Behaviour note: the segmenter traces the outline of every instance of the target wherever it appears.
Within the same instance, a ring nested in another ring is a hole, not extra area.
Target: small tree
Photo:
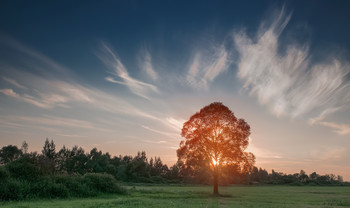
[[[23,141],[21,149],[23,153],[23,154],[27,154],[28,152],[28,143],[25,141]]]
[[[51,142],[50,142],[48,138],[46,138],[45,143],[42,150],[42,154],[46,157],[53,160],[54,158],[55,160],[56,153],[55,149],[55,145],[52,139]]]
[[[41,169],[41,171],[45,174],[54,174],[54,173],[56,169],[56,156],[57,156],[54,142],[53,141],[52,139],[50,142],[48,138],[46,138],[42,151],[42,155],[39,157],[39,161]]]
[[[242,119],[237,119],[229,108],[218,102],[215,102],[203,108],[191,117],[188,121],[184,123],[181,134],[186,140],[181,141],[179,149],[177,151],[178,159],[184,164],[186,168],[192,168],[197,166],[205,167],[212,170],[214,194],[218,194],[218,179],[221,168],[228,165],[236,165],[241,168],[241,172],[248,172],[252,169],[255,159],[254,155],[251,153],[244,152],[248,145],[248,141],[250,133],[250,126]]]
[[[7,145],[9,146],[5,146],[1,149],[0,150],[0,164],[6,164],[17,159],[21,156],[22,156],[22,152],[17,146],[11,145]]]
[[[304,170],[303,171],[302,169],[298,175],[299,182],[306,183],[308,179],[308,175],[306,174]]]

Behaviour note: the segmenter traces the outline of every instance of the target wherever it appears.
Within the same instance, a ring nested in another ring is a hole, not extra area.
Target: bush
[[[37,197],[48,198],[64,198],[69,196],[69,190],[62,184],[58,184],[53,182],[51,178],[46,177],[42,177],[39,181],[33,184],[31,191],[32,194]]]
[[[56,182],[55,183],[64,185],[64,186],[69,190],[70,196],[80,197],[84,197],[95,196],[98,194],[92,190],[88,185],[84,183],[83,177],[79,175],[73,176],[66,175],[62,175],[60,176],[56,176],[52,179]]]
[[[3,200],[18,200],[20,197],[21,187],[18,181],[13,180],[9,180],[1,184],[0,189],[0,199]]]
[[[1,179],[0,184],[0,200],[6,201],[13,200],[20,200],[28,198],[65,198],[70,196],[73,197],[84,197],[95,196],[101,193],[125,193],[125,190],[119,186],[116,179],[112,176],[107,174],[97,174],[93,173],[82,176],[78,175],[74,176],[66,175],[47,177],[38,177],[36,181],[31,181],[20,179],[10,177],[9,173],[6,169],[1,167],[0,172]],[[11,167],[17,167],[16,165]]]
[[[19,200],[27,198],[30,193],[30,186],[28,182],[24,181],[17,180],[13,179],[9,179],[7,180],[2,182],[0,186],[0,200],[8,201],[11,200]]]
[[[8,170],[12,178],[14,178],[24,180],[33,181],[38,180],[41,174],[37,166],[35,166],[29,158],[27,158],[23,157],[10,163],[5,166]]]
[[[88,173],[83,176],[84,183],[95,191],[106,193],[123,193],[125,192],[123,188],[120,187],[116,179],[112,176],[108,174]]]
[[[10,174],[9,174],[8,170],[3,167],[0,167],[0,184],[4,183],[10,178]]]

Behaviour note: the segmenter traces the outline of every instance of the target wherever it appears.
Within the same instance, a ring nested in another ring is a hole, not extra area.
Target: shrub
[[[62,184],[58,184],[53,182],[51,178],[47,177],[42,177],[39,182],[33,183],[33,185],[31,191],[32,194],[37,197],[48,198],[64,198],[69,196],[69,190]]]
[[[61,184],[57,184],[53,183],[51,187],[50,186],[48,190],[47,190],[49,194],[49,198],[64,198],[69,196],[69,191],[65,186]]]
[[[10,163],[5,166],[8,170],[12,178],[14,178],[24,180],[33,181],[38,180],[39,176],[40,178],[41,173],[38,168],[38,167],[34,165],[30,159],[28,158],[23,157]]]
[[[11,200],[20,200],[28,197],[30,193],[30,184],[27,182],[9,178],[8,180],[2,182],[0,186],[0,200],[8,201]]]
[[[124,193],[124,189],[120,187],[116,179],[112,176],[108,174],[88,173],[83,176],[84,183],[88,186],[94,190],[99,192],[110,193]]]
[[[3,200],[18,200],[20,195],[20,190],[21,188],[19,183],[17,182],[19,181],[12,180],[7,180],[6,182],[2,183],[1,182],[0,191],[0,199]]]
[[[84,197],[95,196],[101,193],[125,193],[125,190],[119,186],[116,179],[112,176],[107,174],[99,174],[93,173],[82,176],[78,175],[75,176],[69,175],[38,177],[36,181],[31,181],[20,179],[11,178],[8,171],[4,168],[0,168],[0,173],[1,179],[6,179],[0,181],[0,200],[8,201],[11,200],[20,200],[28,198],[65,198],[70,196],[73,197]]]
[[[80,197],[84,197],[95,196],[98,194],[92,190],[88,185],[84,183],[83,177],[79,175],[74,176],[64,175],[60,175],[62,176],[57,176],[53,177],[53,179],[55,182],[55,183],[64,185],[69,191],[70,196]]]
[[[0,167],[0,184],[4,183],[10,178],[10,174],[9,174],[8,170],[3,167]]]

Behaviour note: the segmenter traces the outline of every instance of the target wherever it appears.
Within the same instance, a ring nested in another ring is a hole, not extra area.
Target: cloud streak
[[[170,133],[162,131],[157,130],[149,127],[147,126],[141,125],[141,127],[149,131],[159,134],[167,136],[171,138],[179,139],[177,138],[179,137],[178,134]]]
[[[28,103],[40,108],[49,109],[53,109],[57,107],[74,108],[77,106],[84,107],[95,111],[97,110],[106,112],[117,115],[125,115],[143,118],[161,123],[168,127],[175,128],[174,125],[175,119],[167,117],[167,119],[153,115],[131,104],[124,99],[97,89],[83,86],[79,84],[72,84],[62,81],[52,80],[48,80],[34,75],[26,74],[26,78],[23,82],[35,80],[35,83],[39,83],[42,88],[41,90],[35,90],[39,88],[28,89],[31,93],[30,95],[25,93],[18,93],[11,89],[0,89],[0,93],[26,103]]]
[[[148,50],[144,49],[141,52],[141,56],[139,58],[139,67],[154,81],[158,79],[158,75],[156,71],[154,69],[152,63],[152,59],[151,55]]]
[[[20,84],[16,81],[12,79],[5,77],[3,77],[4,80],[9,83],[18,88],[22,89],[26,89],[28,88]]]
[[[36,98],[27,94],[25,94],[21,95],[15,92],[11,89],[0,89],[0,92],[5,95],[11,97],[15,98],[24,102],[29,103],[41,108],[52,108],[53,106],[53,104],[59,103],[63,103],[67,100],[63,97],[55,95],[51,95],[50,99],[39,101],[38,102]]]
[[[308,46],[288,45],[286,51],[280,54],[279,49],[281,42],[279,38],[292,16],[282,9],[281,13],[275,17],[272,23],[263,23],[257,34],[257,38],[250,38],[244,31],[234,33],[234,42],[240,58],[238,62],[238,72],[237,76],[244,81],[244,87],[250,91],[251,95],[257,96],[260,103],[269,107],[274,114],[278,116],[285,115],[294,118],[306,115],[308,113],[316,113],[320,114],[328,109],[341,109],[341,107],[350,102],[349,96],[350,86],[346,79],[350,69],[350,64],[346,61],[342,61],[334,57],[327,61],[320,63],[313,63],[310,59],[310,55],[308,51]]]
[[[322,122],[318,122],[318,124],[324,126],[329,127],[334,129],[334,132],[340,135],[350,135],[350,125],[345,124],[341,124],[332,122],[320,121]]]
[[[100,59],[105,65],[111,69],[110,73],[113,75],[122,79],[122,81],[115,80],[113,77],[106,77],[106,80],[110,82],[119,84],[126,85],[132,93],[139,96],[144,98],[149,99],[148,95],[150,92],[154,92],[158,93],[159,92],[157,87],[151,84],[146,83],[133,78],[129,75],[128,71],[123,64],[119,58],[113,50],[108,46],[104,43],[101,44],[102,52],[102,53],[98,55]]]
[[[178,132],[181,132],[181,128],[182,130],[183,124],[187,121],[184,119],[176,119],[172,117],[167,117],[166,120],[167,121],[169,126]]]
[[[23,129],[27,128],[31,129],[35,128],[50,132],[57,132],[66,131],[68,127],[68,129],[76,130],[77,129],[83,129],[88,131],[101,132],[109,132],[107,133],[114,132],[110,129],[105,128],[98,124],[91,122],[79,119],[68,118],[64,117],[44,115],[45,116],[34,116],[36,117],[28,116],[16,116],[10,115],[12,116],[0,116],[1,120],[6,120],[6,122],[0,122],[0,126],[14,128],[18,128]],[[61,134],[57,133],[56,135],[62,136],[81,137],[77,135]]]
[[[57,107],[63,107],[67,108],[71,106],[69,104],[74,102],[91,103],[93,102],[93,98],[91,96],[93,90],[89,90],[89,89],[78,84],[73,84],[63,81],[54,80],[45,78],[30,74],[22,73],[22,82],[27,84],[31,87],[21,88],[17,93],[12,89],[0,89],[1,93],[7,96],[15,98],[24,102],[29,103],[38,107],[47,109],[51,109]]]
[[[225,49],[224,44],[220,46],[215,48],[213,53],[211,53],[204,55],[206,53],[199,53],[201,52],[196,53],[189,68],[186,78],[188,83],[192,86],[198,89],[208,89],[210,85],[215,79],[218,76],[228,68],[230,64],[228,51]]]
[[[328,147],[326,148],[322,148],[315,150],[311,151],[310,155],[317,160],[323,161],[332,160],[339,160],[343,158],[345,158],[344,157],[348,151],[348,149],[344,147]]]
[[[27,103],[40,108],[54,110],[58,107],[69,108],[73,110],[78,108],[80,109],[84,108],[92,113],[108,113],[112,116],[116,115],[129,116],[129,119],[140,118],[148,120],[152,120],[161,123],[166,126],[169,126],[169,123],[158,116],[156,116],[130,103],[124,98],[114,95],[93,87],[79,83],[73,78],[76,76],[67,76],[67,74],[72,74],[68,70],[40,53],[26,47],[15,41],[11,41],[4,44],[12,51],[14,51],[15,65],[12,63],[7,66],[5,61],[2,65],[12,69],[9,71],[5,70],[6,76],[1,76],[6,82],[11,84],[14,89],[5,87],[7,88],[0,89],[0,94],[16,99],[22,102]],[[155,86],[133,79],[129,76],[126,70],[118,60],[112,51],[110,50],[112,58],[115,57],[113,64],[117,64],[116,72],[125,79],[119,83],[129,87],[133,86],[140,87],[140,93],[148,93],[148,91],[158,91]],[[37,67],[44,71],[44,74],[40,73],[34,74],[21,70],[23,65],[24,66],[34,72],[38,71]],[[131,80],[129,83],[125,80]],[[1,44],[5,41],[0,41]]]

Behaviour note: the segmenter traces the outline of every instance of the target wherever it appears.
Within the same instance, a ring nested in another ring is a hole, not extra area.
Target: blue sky
[[[348,26],[350,4],[346,1],[120,1],[59,1],[55,2],[39,1],[1,1],[0,10],[0,145],[21,144],[24,139],[28,142],[30,151],[40,151],[46,137],[53,139],[59,148],[64,144],[69,147],[76,144],[88,150],[95,147],[115,155],[133,154],[144,149],[149,156],[160,156],[169,166],[176,162],[176,150],[181,140],[180,133],[183,122],[201,108],[215,101],[221,101],[233,111],[237,117],[244,118],[252,127],[249,150],[257,156],[255,165],[284,172],[298,172],[303,168],[306,172],[331,173],[343,175],[345,179],[350,180],[350,111],[350,83],[349,79],[350,65],[350,30]]]

